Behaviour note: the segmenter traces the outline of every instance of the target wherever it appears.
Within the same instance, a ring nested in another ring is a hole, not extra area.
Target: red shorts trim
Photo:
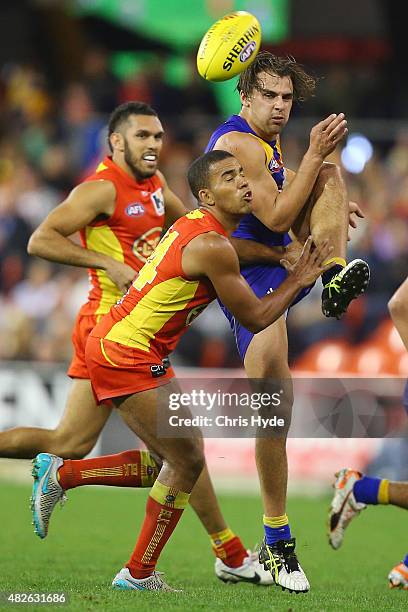
[[[76,318],[72,334],[72,341],[74,349],[74,354],[67,372],[68,376],[72,378],[89,379],[90,377],[86,363],[85,356],[85,349],[88,336],[96,325],[99,318],[94,315],[82,315],[82,307]]]
[[[146,353],[111,341],[90,335],[87,342],[85,354],[89,376],[96,399],[100,404],[104,400],[149,390],[166,384],[175,376],[172,367],[168,368],[162,375],[156,377],[152,375],[151,366],[162,367],[161,359],[150,352]]]

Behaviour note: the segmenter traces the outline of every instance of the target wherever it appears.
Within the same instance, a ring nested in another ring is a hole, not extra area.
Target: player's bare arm
[[[262,147],[252,135],[234,132],[230,132],[219,139],[215,148],[229,151],[240,161],[253,190],[253,214],[263,223],[272,230],[280,232],[288,231],[296,219],[311,193],[324,159],[331,153],[347,133],[346,121],[342,113],[338,115],[331,115],[313,127],[310,134],[310,145],[302,160],[297,173],[286,189],[279,193],[276,183],[265,166],[265,153]]]
[[[289,273],[288,277],[277,290],[261,299],[256,296],[240,273],[238,257],[228,239],[213,233],[208,233],[194,239],[185,247],[182,260],[183,269],[185,273],[193,278],[204,276],[208,277],[220,299],[231,312],[250,332],[257,333],[263,330],[279,318],[285,311],[301,289],[313,283],[326,268],[322,265],[330,253],[331,249],[326,241],[317,248],[312,249],[313,244],[311,238],[307,240],[301,256],[293,266],[286,259],[281,262]]]
[[[51,261],[81,267],[104,269],[120,290],[126,291],[135,277],[135,271],[128,265],[118,261],[107,255],[84,248],[72,241],[69,237],[102,215],[108,217],[112,215],[115,207],[116,189],[111,181],[102,180],[83,183],[76,187],[62,203],[53,210],[49,214],[32,235],[28,244],[28,253]]]
[[[165,207],[165,221],[164,226],[166,229],[172,225],[177,219],[189,212],[181,200],[170,188],[163,174],[159,171],[156,172],[161,181],[163,186],[163,195]]]
[[[231,236],[230,240],[238,256],[241,265],[262,264],[278,264],[282,258],[286,253],[285,247],[279,246],[272,247],[252,240],[248,240],[240,238],[232,238]]]

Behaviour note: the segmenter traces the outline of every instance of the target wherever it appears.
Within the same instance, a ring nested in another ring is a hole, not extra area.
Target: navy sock
[[[291,532],[289,524],[281,527],[274,528],[264,524],[265,536],[266,542],[269,546],[280,540],[287,540],[291,538]]]
[[[359,502],[372,505],[378,505],[378,495],[381,479],[364,476],[354,483],[353,491],[356,501]]]
[[[403,562],[408,568],[408,554],[407,554],[404,559]]]

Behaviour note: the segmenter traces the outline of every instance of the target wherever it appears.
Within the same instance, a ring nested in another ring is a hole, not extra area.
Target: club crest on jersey
[[[131,216],[141,216],[145,214],[145,210],[143,205],[139,202],[135,202],[128,205],[125,210],[126,215]]]
[[[150,196],[154,206],[157,215],[161,216],[165,214],[164,200],[162,191],[161,187],[154,192]]]
[[[153,252],[157,246],[160,240],[161,232],[162,228],[158,226],[150,229],[140,236],[135,240],[132,247],[132,251],[135,257],[144,263]]]
[[[277,160],[276,160],[273,156],[268,165],[269,170],[272,172],[277,172],[281,169],[282,165],[282,163]]]

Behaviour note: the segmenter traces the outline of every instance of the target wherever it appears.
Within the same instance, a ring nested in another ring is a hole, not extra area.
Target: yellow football
[[[213,24],[204,36],[200,44],[197,55],[197,66],[199,74],[208,81],[225,81],[240,73],[251,64],[259,50],[261,42],[261,27],[256,17],[246,11],[237,11],[227,15]]]

